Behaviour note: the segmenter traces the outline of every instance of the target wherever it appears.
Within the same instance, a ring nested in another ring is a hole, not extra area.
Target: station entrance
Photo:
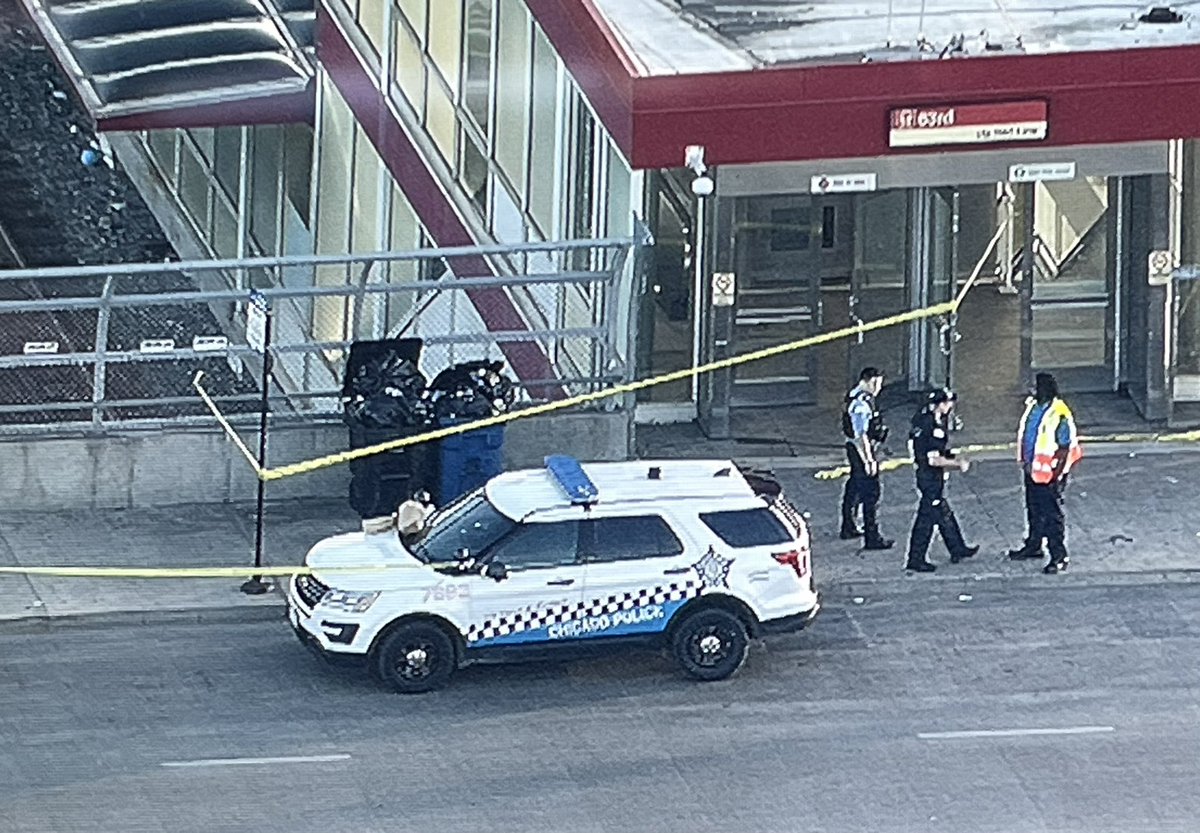
[[[760,408],[788,409],[800,421],[818,419],[821,432],[831,433],[842,398],[862,367],[875,365],[886,373],[884,409],[911,409],[930,388],[949,384],[960,393],[960,413],[973,438],[1008,436],[1037,371],[1055,372],[1064,391],[1117,398],[1136,393],[1136,361],[1149,350],[1143,311],[1145,278],[1136,274],[1151,247],[1155,227],[1151,202],[1167,157],[1143,146],[1123,146],[1123,152],[1088,154],[1041,167],[1049,177],[1013,182],[1011,154],[971,154],[943,164],[904,166],[905,160],[886,160],[894,169],[870,179],[882,187],[889,179],[925,182],[846,193],[810,193],[819,176],[811,164],[760,166],[720,173],[708,251],[713,271],[736,275],[736,301],[727,313],[713,307],[701,333],[707,350],[701,359],[737,354],[947,301],[969,286],[959,314],[909,322],[738,367],[700,387],[699,420],[709,435],[738,434],[738,423]],[[957,174],[960,182],[936,184]]]

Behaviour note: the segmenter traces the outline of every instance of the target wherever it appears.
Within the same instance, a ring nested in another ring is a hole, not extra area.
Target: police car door
[[[481,556],[481,573],[471,582],[467,649],[528,644],[558,640],[561,636],[557,626],[577,610],[584,581],[584,568],[579,556],[579,519],[572,518],[527,522],[519,525]]]
[[[584,613],[591,619],[591,629],[587,636],[638,636],[661,632],[676,609],[697,591],[696,572],[691,568],[692,554],[660,513],[645,511],[634,515],[589,518],[582,523],[581,548],[586,567],[583,601]]]

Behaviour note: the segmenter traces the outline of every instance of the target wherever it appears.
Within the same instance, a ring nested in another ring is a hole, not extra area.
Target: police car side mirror
[[[483,575],[498,582],[507,578],[510,573],[504,564],[497,561],[490,561],[484,568]]]

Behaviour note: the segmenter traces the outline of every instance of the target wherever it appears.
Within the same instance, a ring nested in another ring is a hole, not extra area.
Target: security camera
[[[692,181],[691,185],[691,189],[694,194],[701,197],[710,196],[714,191],[715,186],[713,180],[707,176],[699,176]]]

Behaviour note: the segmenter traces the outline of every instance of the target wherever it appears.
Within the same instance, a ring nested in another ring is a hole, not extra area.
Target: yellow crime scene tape
[[[327,455],[274,468],[260,468],[254,455],[221,412],[202,385],[203,371],[196,372],[192,385],[229,438],[237,447],[261,480],[269,481],[306,473],[389,451],[512,421],[628,394],[663,384],[814,346],[903,323],[955,312],[965,294],[965,290],[954,300],[866,322],[755,351],[561,400],[546,403],[461,425],[443,428],[359,449]],[[186,567],[180,568],[50,566],[0,566],[0,574],[101,579],[201,579],[263,577],[282,577],[313,574],[314,568],[301,566],[241,567]],[[321,574],[380,572],[399,568],[394,565],[366,565],[359,567],[318,568]]]
[[[1099,435],[1079,435],[1080,444],[1099,443],[1180,443],[1200,441],[1200,429],[1191,431],[1168,433],[1126,433]],[[970,445],[955,448],[958,453],[968,454],[988,453],[1000,451],[1016,451],[1016,442],[1010,443]],[[850,470],[848,464],[817,471],[813,474],[814,478],[820,480],[831,480],[847,476]],[[889,459],[880,463],[880,471],[889,471],[911,465],[914,460],[910,457]]]
[[[952,300],[858,324],[692,367],[618,385],[602,390],[545,403],[455,426],[451,426],[362,448],[327,455],[273,468],[263,468],[201,386],[202,372],[196,374],[192,384],[224,430],[250,463],[257,476],[266,482],[311,472],[379,454],[476,430],[625,395],[669,383],[854,336],[904,323],[945,314],[955,314],[980,276],[984,263],[1006,229],[1002,224],[996,231],[985,252],[956,296]]]
[[[403,565],[373,565],[313,568],[304,566],[240,567],[194,567],[172,568],[134,567],[37,566],[0,566],[0,574],[25,575],[73,578],[120,579],[159,579],[174,578],[213,579],[217,578],[284,577],[295,575],[310,575],[318,570],[322,574],[375,573],[401,569],[412,569]]]
[[[262,480],[271,481],[307,473],[394,450],[472,431],[633,393],[656,386],[682,380],[716,371],[908,322],[955,312],[965,292],[954,300],[842,328],[813,336],[688,368],[613,386],[605,389],[545,403],[459,425],[446,427],[366,447],[326,455],[273,468],[261,468],[247,447],[201,386],[203,372],[197,372],[193,385],[226,433],[239,449]]]

